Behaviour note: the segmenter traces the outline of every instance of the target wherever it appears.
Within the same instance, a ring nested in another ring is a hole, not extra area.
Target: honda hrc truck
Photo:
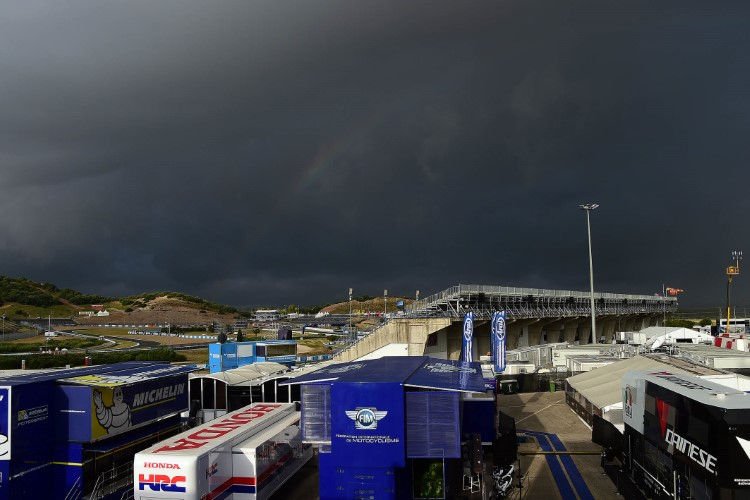
[[[298,426],[299,416],[294,404],[266,403],[255,403],[160,442],[134,456],[134,500],[170,499],[191,500],[216,499],[266,499],[305,464],[312,455],[311,447],[302,443]]]
[[[629,372],[622,378],[623,400],[625,465],[635,483],[644,489],[647,495],[654,498],[729,499],[750,498],[750,395],[697,377],[667,372]]]

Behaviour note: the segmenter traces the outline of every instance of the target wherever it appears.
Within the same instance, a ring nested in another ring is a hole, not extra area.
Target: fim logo
[[[181,486],[177,483],[183,483],[187,480],[185,476],[177,476],[171,477],[167,475],[155,474],[139,474],[139,490],[141,491],[148,487],[153,491],[176,492],[186,492],[186,486]]]
[[[378,411],[377,408],[371,408],[358,408],[352,411],[345,411],[346,416],[354,421],[356,429],[372,430],[377,429],[377,422],[381,420],[387,416],[388,411]]]

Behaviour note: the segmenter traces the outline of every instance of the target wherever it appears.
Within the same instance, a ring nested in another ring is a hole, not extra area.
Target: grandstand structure
[[[505,310],[508,318],[518,319],[547,318],[553,317],[564,318],[590,316],[590,293],[578,291],[480,285],[455,285],[454,286],[415,302],[406,307],[406,316],[433,316],[458,318],[470,311],[478,318],[489,319],[494,311]],[[676,297],[664,297],[656,295],[644,295],[605,293],[594,293],[596,315],[645,315],[671,313],[675,311],[678,305]]]

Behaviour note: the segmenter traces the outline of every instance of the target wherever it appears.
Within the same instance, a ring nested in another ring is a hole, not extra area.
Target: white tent
[[[652,350],[658,349],[664,345],[671,345],[684,343],[699,344],[701,343],[712,344],[715,338],[712,335],[686,328],[674,328],[667,331],[650,337],[643,345]]]

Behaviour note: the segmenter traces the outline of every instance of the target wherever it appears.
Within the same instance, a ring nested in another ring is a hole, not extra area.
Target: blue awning
[[[426,358],[425,362],[405,381],[404,385],[409,387],[446,390],[465,392],[475,392],[482,393],[486,391],[480,364],[476,362],[466,362]]]
[[[408,387],[466,392],[485,392],[484,384],[480,364],[475,362],[469,363],[419,356],[413,357],[405,356],[401,357],[392,356],[371,360],[350,362],[331,365],[311,373],[285,381],[281,385],[329,382],[378,383],[400,383]]]

